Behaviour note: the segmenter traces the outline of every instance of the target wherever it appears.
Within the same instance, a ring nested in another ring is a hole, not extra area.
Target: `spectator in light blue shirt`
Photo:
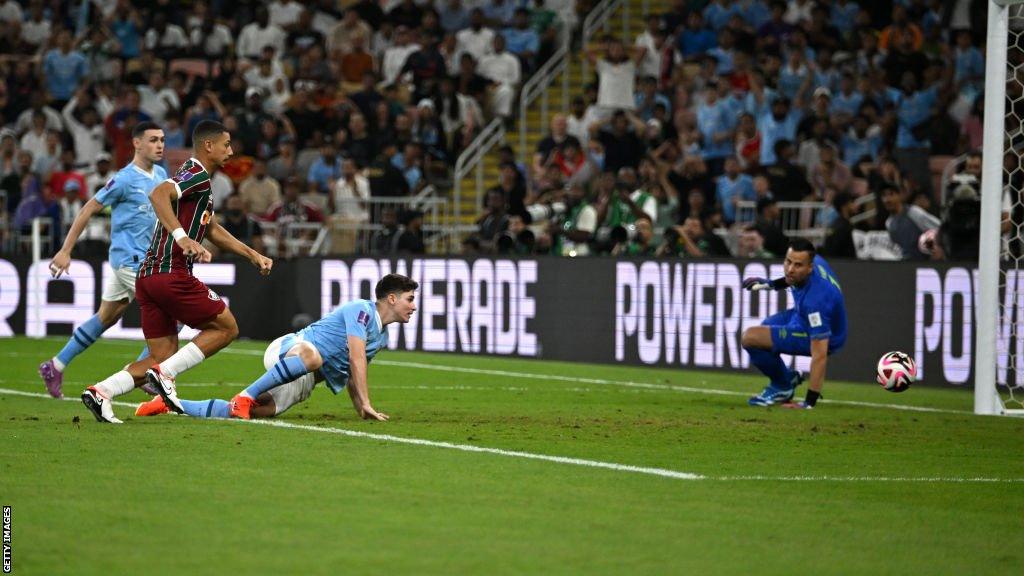
[[[745,22],[755,30],[759,29],[763,25],[769,21],[771,17],[771,13],[766,3],[761,0],[746,0],[738,3],[736,6],[740,15]]]
[[[736,221],[738,202],[742,200],[751,201],[756,201],[757,197],[753,185],[753,179],[748,175],[740,172],[740,164],[735,156],[729,156],[725,161],[725,173],[716,179],[716,197],[726,224],[731,224]]]
[[[864,100],[864,96],[856,89],[855,82],[853,75],[849,73],[845,73],[840,77],[839,91],[834,93],[830,107],[830,112],[845,118],[851,118],[857,115]]]
[[[728,102],[719,98],[718,91],[719,80],[715,79],[708,82],[704,92],[704,101],[697,107],[697,126],[702,136],[703,156],[712,175],[721,173],[722,164],[725,158],[733,153],[733,135],[738,120],[738,116]]]
[[[980,50],[971,45],[971,34],[969,30],[959,30],[956,36],[956,47],[954,51],[955,71],[954,80],[959,87],[972,86],[983,81],[985,73],[985,62]]]
[[[646,76],[640,80],[640,89],[636,94],[635,98],[637,115],[646,122],[654,117],[657,104],[664,105],[666,112],[671,113],[671,102],[665,95],[658,92],[657,87],[658,82],[656,77],[651,76]]]
[[[860,11],[860,7],[858,3],[847,0],[836,0],[831,9],[831,23],[844,35],[848,34],[854,29],[856,22],[856,18]]]
[[[840,144],[842,148],[843,160],[846,165],[851,167],[856,166],[866,155],[872,162],[877,159],[882,143],[881,129],[877,126],[871,126],[867,117],[859,113],[854,118],[851,126],[847,132],[842,135]]]
[[[72,49],[73,43],[70,31],[65,30],[60,32],[57,41],[58,48],[47,51],[43,61],[43,70],[47,83],[47,88],[52,98],[58,102],[56,108],[61,108],[74,94],[78,89],[80,82],[88,74],[88,67],[86,58],[81,52]]]
[[[712,0],[712,2],[706,6],[703,12],[703,18],[711,29],[718,31],[724,28],[733,15],[740,13],[740,7],[728,0]]]
[[[310,166],[307,175],[307,181],[311,192],[330,193],[334,182],[342,175],[342,160],[332,142],[325,142],[321,147],[321,155]]]
[[[694,10],[688,15],[686,28],[679,36],[677,42],[678,48],[684,59],[691,60],[704,54],[710,49],[717,45],[717,37],[715,33],[705,27],[702,15],[699,11]]]
[[[447,33],[452,34],[469,27],[469,12],[463,4],[462,0],[447,0],[439,10],[439,19],[441,26]]]
[[[707,54],[715,58],[717,62],[717,70],[719,74],[731,74],[734,69],[734,37],[732,31],[728,29],[724,29],[719,32],[718,39],[719,46],[707,50]]]
[[[121,47],[120,57],[127,60],[140,56],[142,37],[142,25],[138,15],[127,3],[118,7],[116,16],[110,27],[113,33]]]
[[[510,24],[512,21],[516,7],[512,0],[490,0],[482,4],[481,8],[488,23],[495,28],[503,28]]]
[[[762,135],[760,165],[768,166],[776,163],[775,143],[781,140],[795,141],[798,127],[802,114],[799,109],[792,108],[788,99],[780,96],[772,102],[770,109],[761,114],[758,121],[758,129]]]
[[[526,68],[532,69],[534,58],[539,49],[540,40],[538,34],[530,25],[528,9],[519,8],[515,10],[513,27],[505,28],[502,33],[505,38],[507,51],[519,57]]]
[[[898,122],[896,148],[930,148],[930,141],[925,137],[920,137],[919,130],[930,118],[938,101],[938,86],[918,91],[915,72],[908,70],[902,74],[901,91],[890,87],[887,92],[890,103],[895,107]]]

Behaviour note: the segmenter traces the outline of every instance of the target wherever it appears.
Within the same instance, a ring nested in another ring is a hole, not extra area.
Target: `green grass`
[[[743,397],[761,387],[754,373],[693,372],[385,351],[369,370],[374,406],[393,415],[390,423],[359,422],[345,394],[337,398],[320,386],[309,401],[284,415],[285,422],[701,474],[705,479],[691,480],[229,421],[204,421],[178,417],[133,418],[129,407],[116,406],[124,426],[98,425],[81,404],[0,393],[0,504],[13,506],[14,574],[339,574],[563,574],[1011,574],[1024,572],[1024,483],[919,481],[969,477],[1024,479],[1024,421],[971,415],[972,396],[966,391],[919,387],[897,396],[870,385],[828,382],[825,403],[813,411],[748,408]],[[179,393],[186,398],[229,397],[261,373],[262,343],[242,342],[179,378]],[[43,392],[34,368],[63,344],[61,340],[0,339],[0,388]],[[67,373],[66,393],[69,397],[133,359],[138,343],[102,342],[78,358]],[[917,412],[840,403],[836,401],[923,406],[952,412]],[[408,363],[424,363],[482,370],[478,373],[424,369]],[[730,392],[721,394],[681,391],[671,385]],[[657,385],[661,388],[623,387],[622,381]],[[600,379],[596,382],[557,380],[557,376]],[[547,375],[537,379],[487,371]],[[145,395],[135,391],[121,400],[140,401]],[[794,476],[827,478],[807,481],[786,480]]]

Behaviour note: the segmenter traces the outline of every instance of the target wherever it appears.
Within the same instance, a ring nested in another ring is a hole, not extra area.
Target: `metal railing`
[[[827,226],[824,224],[822,216],[830,207],[828,203],[816,201],[806,202],[788,202],[784,201],[775,203],[780,211],[780,227],[787,236],[794,237],[803,237],[815,241],[823,240]],[[756,201],[741,200],[737,203],[736,214],[736,223],[740,225],[753,223],[756,219]]]
[[[476,206],[482,205],[483,191],[483,160],[492,148],[497,144],[505,140],[505,131],[504,124],[501,118],[494,118],[459,156],[456,162],[453,177],[453,195],[455,224],[453,228],[456,234],[461,231],[462,203],[463,197],[462,180],[475,170]]]

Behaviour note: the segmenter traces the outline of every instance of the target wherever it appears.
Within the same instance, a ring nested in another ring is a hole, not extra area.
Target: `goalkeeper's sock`
[[[746,348],[751,360],[751,363],[769,378],[774,387],[781,390],[785,390],[793,388],[793,384],[790,372],[782,360],[780,355],[766,350],[751,348]]]
[[[63,371],[68,364],[77,356],[94,343],[105,330],[105,328],[100,321],[98,315],[94,315],[75,330],[65,346],[57,355],[54,359],[54,364],[58,371]]]
[[[287,356],[269,369],[265,374],[244,390],[242,394],[253,399],[258,398],[260,394],[280,385],[297,379],[309,372],[299,356]]]
[[[214,399],[198,401],[182,400],[179,399],[185,414],[192,417],[203,418],[229,418],[229,402],[224,400]]]

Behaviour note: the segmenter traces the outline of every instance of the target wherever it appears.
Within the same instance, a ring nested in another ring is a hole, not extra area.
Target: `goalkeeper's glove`
[[[742,287],[747,290],[752,291],[766,290],[770,289],[777,290],[784,290],[788,285],[785,278],[781,278],[773,280],[759,277],[751,277],[743,280]]]

